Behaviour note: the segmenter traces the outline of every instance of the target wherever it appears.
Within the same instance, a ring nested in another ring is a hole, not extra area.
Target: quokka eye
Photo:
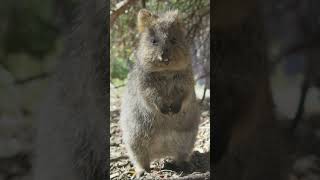
[[[159,42],[155,39],[157,38],[152,37],[150,40],[153,45],[154,43],[154,45],[158,43]]]
[[[170,42],[173,44],[175,44],[177,41],[175,37],[174,37],[170,39]]]

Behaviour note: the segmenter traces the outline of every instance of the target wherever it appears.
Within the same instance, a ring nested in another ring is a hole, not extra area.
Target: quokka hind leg
[[[183,165],[186,163],[190,162],[191,153],[187,152],[181,152],[177,154],[174,159],[175,162],[178,166]]]
[[[138,178],[142,176],[145,172],[149,172],[150,170],[150,158],[148,153],[146,149],[139,147],[140,148],[135,148],[131,146],[127,148],[129,156],[130,159],[134,167],[136,174],[136,175]]]
[[[196,137],[196,133],[192,134],[189,134],[189,136],[184,136],[188,139],[185,139],[180,142],[180,146],[177,147],[176,154],[174,158],[174,163],[177,167],[178,169],[182,168],[184,169],[188,169],[191,167],[188,165],[192,164],[190,162],[193,149]]]

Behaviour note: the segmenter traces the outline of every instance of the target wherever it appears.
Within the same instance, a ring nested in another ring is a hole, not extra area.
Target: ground
[[[0,121],[0,180],[32,180],[32,162],[34,149],[33,144],[33,130],[30,125],[33,121],[27,118],[17,119],[19,118],[1,116]],[[290,175],[290,180],[320,180],[320,106],[315,102],[320,102],[318,94],[311,94],[309,100],[309,104],[307,103],[306,108],[307,112],[301,122],[296,132],[296,137],[293,141],[297,148],[294,155],[295,160],[292,166],[292,172]],[[152,164],[152,173],[144,175],[144,179],[204,179],[209,176],[209,163],[210,157],[209,153],[210,135],[210,125],[209,96],[201,106],[202,114],[201,118],[202,122],[200,126],[198,137],[191,162],[193,167],[187,172],[176,172],[164,167],[164,160],[157,161]],[[114,180],[119,179],[131,179],[134,170],[129,161],[121,139],[121,132],[118,125],[120,100],[118,94],[111,91],[121,92],[121,88],[111,89],[110,104],[111,119],[110,117],[110,179]],[[283,113],[279,113],[278,119],[285,121],[289,121],[292,117],[287,116],[293,114],[286,111],[288,109],[295,109],[295,107],[287,107],[298,103],[292,103],[292,98],[297,96],[297,93],[291,93],[295,90],[291,87],[287,90],[274,91],[277,107]],[[200,90],[200,97],[202,95]]]
[[[201,121],[198,134],[197,139],[191,160],[188,169],[173,170],[173,168],[169,166],[170,164],[170,159],[168,158],[157,160],[151,163],[151,172],[144,175],[141,179],[209,179],[210,159],[210,148],[209,150],[210,142],[210,101],[208,96],[202,103],[199,102],[201,109]],[[124,145],[121,138],[121,131],[119,125],[120,103],[120,99],[121,93],[116,93],[122,90],[111,88],[110,103],[110,111],[111,115],[110,122],[110,180],[119,180],[134,179],[134,169],[128,158]]]

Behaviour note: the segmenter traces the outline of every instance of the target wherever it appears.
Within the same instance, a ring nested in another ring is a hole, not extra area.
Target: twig
[[[176,173],[176,172],[171,170],[165,169],[159,171],[161,172],[165,172]]]
[[[126,156],[117,156],[119,157],[111,158],[110,157],[110,161],[117,161],[123,159],[128,159],[128,157]]]
[[[209,180],[210,178],[210,172],[205,172],[207,173],[195,174],[191,174],[186,176],[180,177],[173,178],[176,180]]]
[[[119,177],[119,179],[122,179],[123,176],[130,173],[131,174],[133,172],[129,171],[126,171],[122,173],[121,174]],[[133,173],[134,175],[134,172]]]
[[[197,19],[196,23],[192,24],[192,26],[191,27],[187,33],[187,38],[188,36],[190,40],[194,38],[192,37],[194,37],[196,33],[199,28],[199,24],[200,24],[203,18],[204,17],[210,13],[210,9],[206,8],[203,11],[202,9],[202,14],[201,12],[199,16],[198,17],[198,21]],[[191,37],[191,33],[193,33],[192,35]]]
[[[112,10],[112,11],[110,15],[110,27],[112,27],[116,19],[128,9],[130,5],[131,5],[137,1],[138,0],[125,0],[123,1],[122,1],[116,4],[116,9]]]
[[[195,79],[197,80],[194,81],[197,81],[204,78],[208,77],[210,74],[210,72],[206,72],[206,73]]]
[[[294,45],[293,46],[286,49],[278,55],[275,58],[274,62],[271,63],[271,69],[274,69],[276,65],[277,65],[283,60],[281,59],[292,54],[294,54],[307,51],[307,50],[315,48],[320,48],[320,35],[318,35],[312,39],[306,41],[302,43],[298,43]]]
[[[125,86],[125,84],[120,84],[122,85],[115,86],[114,89],[115,89]]]
[[[200,104],[202,104],[205,98],[207,87],[205,84],[203,95],[202,98],[200,102]]]
[[[141,2],[142,8],[146,8],[146,0],[141,0]]]

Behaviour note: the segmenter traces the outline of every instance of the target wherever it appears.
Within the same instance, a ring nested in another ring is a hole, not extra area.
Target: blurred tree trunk
[[[141,0],[141,4],[142,8],[146,8],[146,0]]]
[[[39,111],[39,118],[36,125],[37,130],[36,137],[34,175],[36,180],[66,179],[67,180],[104,179],[109,177],[107,169],[109,154],[106,142],[108,140],[106,131],[109,123],[107,114],[108,100],[108,79],[109,73],[107,57],[109,56],[109,36],[107,26],[107,15],[109,7],[109,3],[104,0],[98,0],[92,1],[80,0],[77,9],[76,18],[71,30],[63,36],[63,50],[59,57],[59,61],[55,69],[55,73],[49,81],[49,88],[44,102]]]
[[[304,106],[308,89],[313,86],[320,88],[320,42],[320,27],[319,20],[320,14],[319,10],[320,6],[320,1],[314,0],[306,0],[308,1],[303,1],[297,4],[298,13],[299,15],[297,20],[301,34],[303,38],[302,43],[299,43],[290,48],[286,54],[295,53],[300,51],[304,53],[305,59],[304,79],[301,88],[299,104],[296,113],[295,117],[292,124],[292,130],[294,130],[298,124],[299,120],[302,119],[304,111]]]
[[[214,161],[217,165],[214,174],[214,178],[227,180],[238,179],[250,180],[263,179],[271,179],[278,180],[284,178],[283,165],[283,161],[276,158],[286,153],[285,147],[279,147],[276,145],[283,145],[282,139],[278,133],[274,120],[273,103],[269,80],[269,75],[268,62],[266,52],[266,35],[264,31],[263,18],[260,10],[257,1],[253,0],[238,1],[232,0],[221,1],[217,0],[214,10],[217,14],[213,18],[213,36],[214,48],[213,59],[215,68],[213,92],[215,92],[213,99],[214,103],[214,151]],[[266,149],[258,149],[262,147]]]

